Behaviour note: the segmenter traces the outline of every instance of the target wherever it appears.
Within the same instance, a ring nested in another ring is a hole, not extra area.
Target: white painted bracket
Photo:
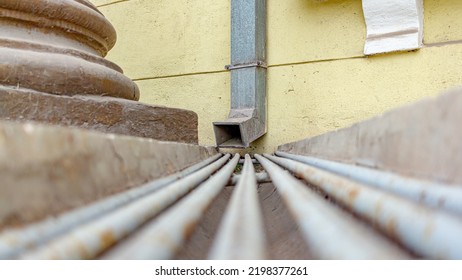
[[[423,0],[363,0],[362,3],[367,29],[367,35],[364,50],[365,55],[418,49],[422,46],[423,38]]]

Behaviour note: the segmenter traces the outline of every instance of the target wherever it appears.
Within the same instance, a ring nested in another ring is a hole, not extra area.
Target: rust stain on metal
[[[359,193],[359,190],[358,189],[354,189],[348,192],[348,199],[350,203],[353,203],[354,201],[357,197]]]
[[[301,178],[306,175],[312,175],[313,173],[313,172],[310,168],[304,167],[300,168],[296,167],[296,172],[299,174],[300,178]]]
[[[87,249],[84,243],[83,245],[80,241],[76,240],[75,242],[76,248],[80,257],[80,258],[85,259],[89,259],[91,258],[90,254]],[[58,258],[61,259],[62,259],[62,257]]]
[[[191,221],[186,224],[183,229],[183,236],[186,240],[189,236],[191,236],[194,231],[196,227],[196,221]]]
[[[390,218],[387,222],[385,228],[385,230],[390,237],[394,240],[400,240],[396,230],[397,228],[397,223],[395,219],[394,218]]]
[[[117,242],[117,238],[116,238],[111,230],[107,230],[100,234],[100,240],[101,244],[104,249],[108,248],[112,246]]]
[[[36,248],[36,244],[30,243],[32,244],[27,244],[25,247],[25,249],[30,251],[35,249]]]

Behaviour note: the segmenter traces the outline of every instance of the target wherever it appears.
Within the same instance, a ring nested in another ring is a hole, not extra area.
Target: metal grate
[[[178,173],[59,216],[21,229],[7,230],[0,235],[0,259],[171,259],[183,248],[212,203],[227,185],[236,183],[229,204],[220,206],[225,209],[212,243],[206,254],[210,259],[269,259],[266,226],[262,217],[262,201],[258,196],[258,185],[262,182],[272,182],[297,225],[309,251],[309,255],[319,259],[399,259],[418,258],[441,259],[462,259],[462,188],[420,181],[384,172],[313,158],[277,152],[276,156],[266,155],[255,155],[256,160],[263,166],[266,172],[256,173],[252,159],[246,154],[241,175],[232,175],[239,161],[239,155],[218,155]]]

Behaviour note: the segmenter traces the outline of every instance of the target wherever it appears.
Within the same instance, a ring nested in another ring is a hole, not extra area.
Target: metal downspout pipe
[[[226,121],[213,123],[216,142],[218,147],[227,148],[244,148],[249,147],[250,143],[257,139],[266,133],[266,0],[232,0],[231,25],[231,64],[225,67],[231,71],[231,110]]]

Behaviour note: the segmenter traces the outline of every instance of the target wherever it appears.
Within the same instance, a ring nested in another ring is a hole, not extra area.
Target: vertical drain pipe
[[[231,110],[229,114],[228,119],[222,122],[213,122],[214,130],[217,146],[224,148],[245,148],[249,147],[250,143],[264,135],[266,132],[266,0],[232,0],[231,25],[231,65],[227,65],[225,68],[231,71]]]

